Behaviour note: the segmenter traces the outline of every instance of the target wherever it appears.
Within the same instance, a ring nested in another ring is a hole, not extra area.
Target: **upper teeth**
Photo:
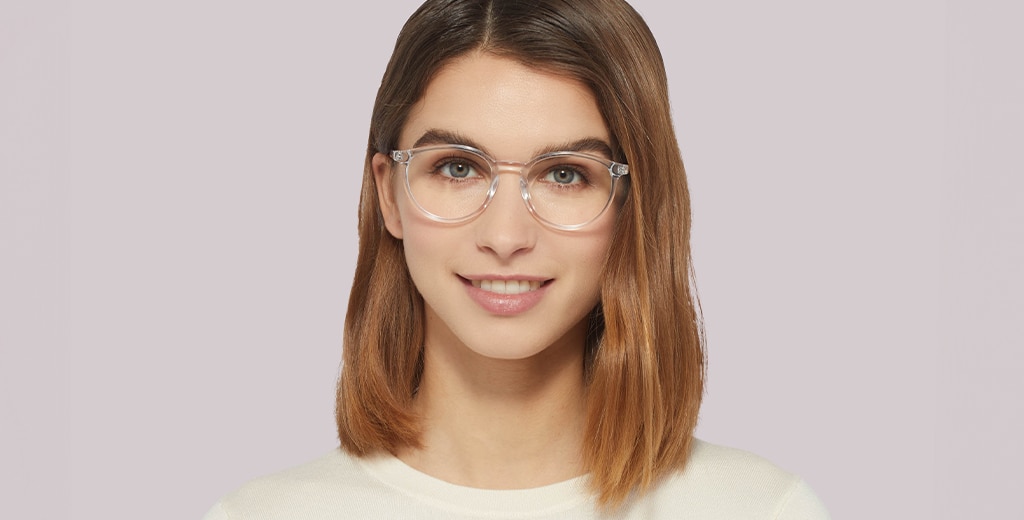
[[[472,285],[485,291],[503,294],[518,294],[530,291],[536,290],[541,286],[541,281],[534,281],[498,280],[472,280]]]

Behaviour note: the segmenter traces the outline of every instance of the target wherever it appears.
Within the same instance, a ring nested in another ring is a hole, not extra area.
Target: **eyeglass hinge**
[[[410,158],[410,154],[404,151],[400,151],[396,150],[391,152],[392,159],[396,162],[404,162]]]

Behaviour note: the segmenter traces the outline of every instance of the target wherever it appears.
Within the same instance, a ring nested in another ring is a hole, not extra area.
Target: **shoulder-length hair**
[[[343,366],[337,392],[337,424],[342,447],[356,456],[419,445],[420,424],[410,407],[422,372],[423,302],[410,277],[400,241],[385,231],[371,164],[373,155],[394,149],[410,111],[436,73],[450,61],[472,51],[489,53],[580,81],[591,88],[615,143],[617,160],[630,164],[628,191],[622,203],[603,274],[600,303],[591,314],[591,331],[586,358],[587,427],[582,455],[599,504],[616,505],[634,491],[643,492],[660,477],[686,464],[703,393],[705,360],[699,307],[693,287],[690,248],[690,204],[684,169],[671,120],[664,63],[654,37],[638,13],[623,0],[429,0],[412,15],[400,33],[373,108],[359,211],[359,256],[345,323]]]

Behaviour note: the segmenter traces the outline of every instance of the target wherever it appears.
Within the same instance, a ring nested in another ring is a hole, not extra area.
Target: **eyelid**
[[[480,172],[485,172],[490,170],[490,166],[486,164],[482,165],[476,160],[472,156],[455,154],[447,154],[449,155],[442,156],[434,160],[434,168],[437,169],[450,164],[461,162]]]
[[[496,160],[486,152],[470,145],[445,143],[444,144],[430,145],[403,150],[395,150],[391,152],[393,160],[401,163],[409,161],[413,156],[432,151],[447,150],[454,150],[458,152],[475,155],[486,161],[490,169],[512,166],[532,166],[543,160],[550,159],[554,160],[561,156],[578,156],[593,160],[601,164],[611,172],[615,179],[623,175],[628,175],[628,165],[606,157],[602,157],[586,151],[562,150],[540,155],[527,162]]]

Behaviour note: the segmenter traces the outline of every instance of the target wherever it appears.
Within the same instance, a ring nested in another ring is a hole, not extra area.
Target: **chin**
[[[526,338],[521,335],[511,338],[480,337],[474,338],[465,338],[470,341],[462,341],[463,345],[475,354],[488,359],[514,361],[578,354],[582,357],[583,347],[583,337],[571,332],[552,338]]]
[[[545,352],[546,348],[529,347],[501,346],[489,345],[484,348],[470,348],[478,355],[490,359],[506,361],[516,361],[529,359],[537,356]]]

